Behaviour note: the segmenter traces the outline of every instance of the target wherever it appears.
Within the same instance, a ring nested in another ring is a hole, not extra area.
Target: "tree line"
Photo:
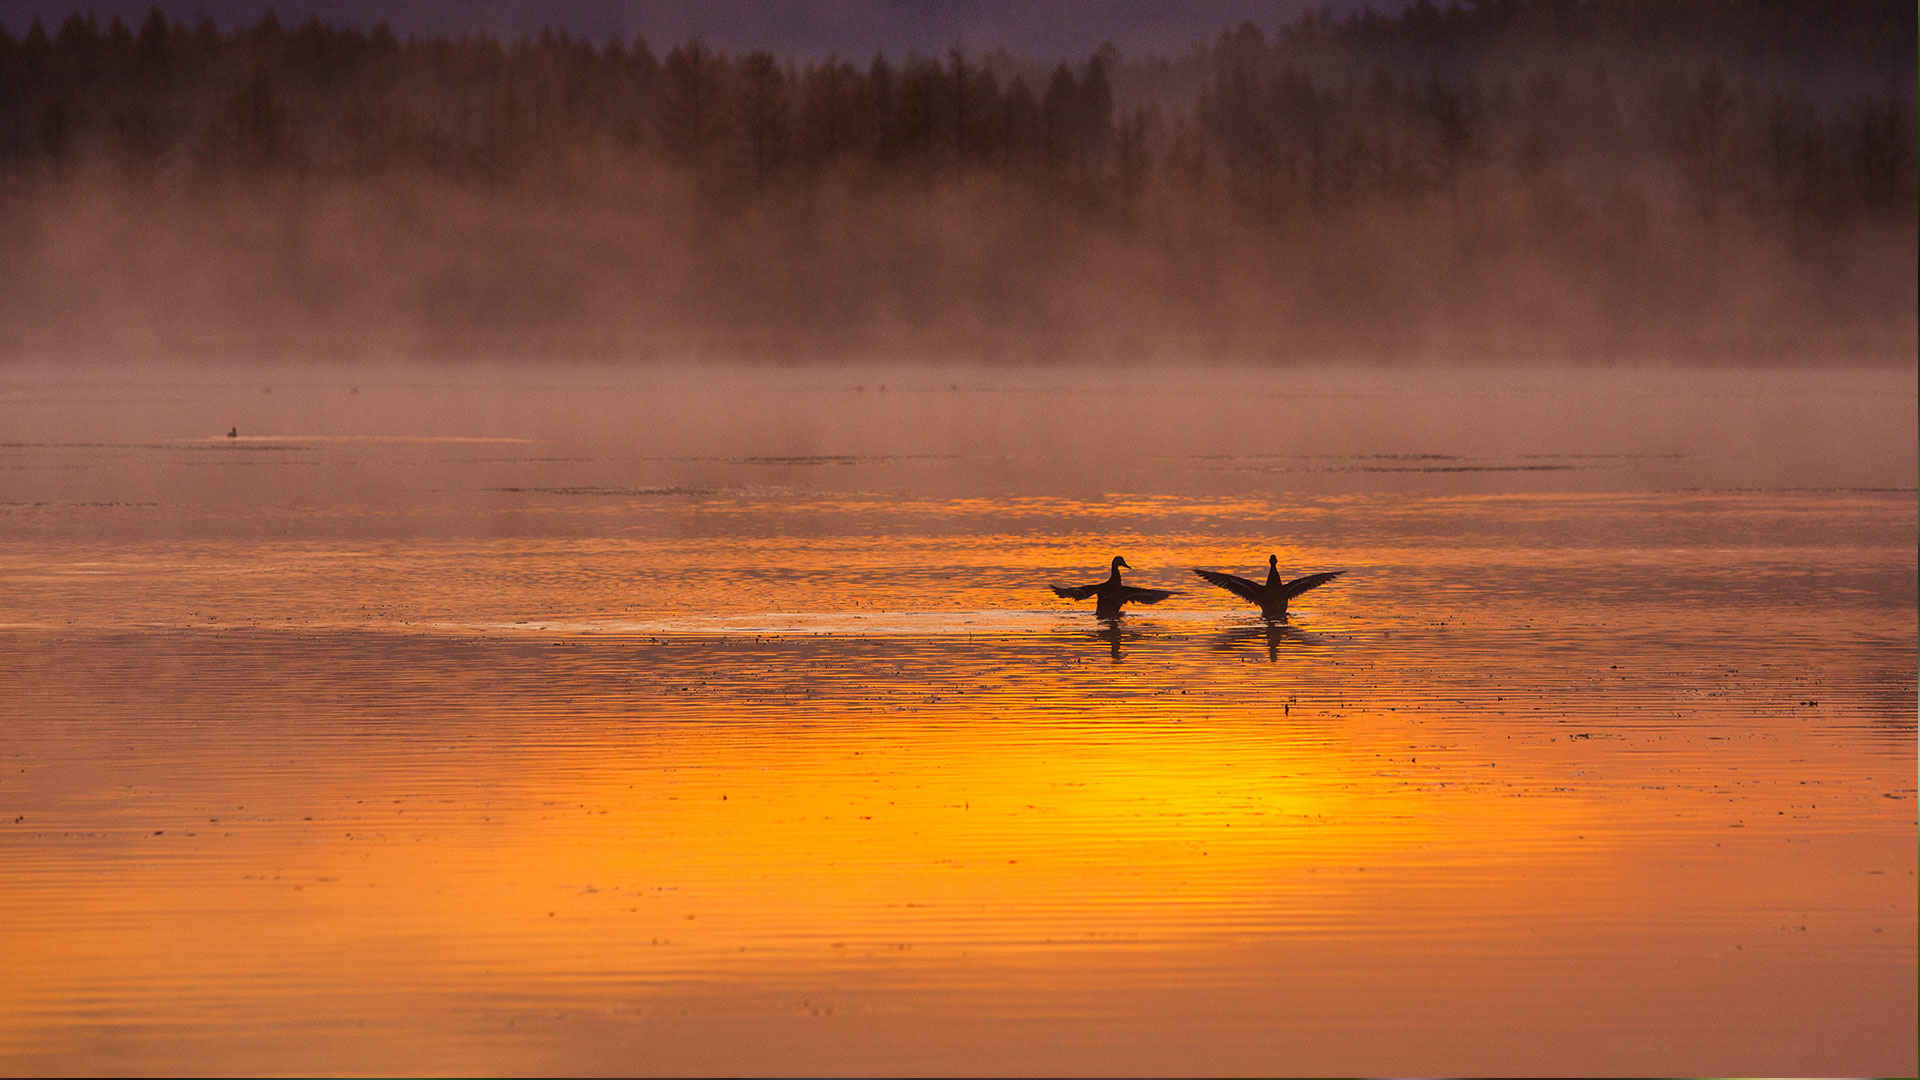
[[[1913,9],[1896,3],[1790,0],[1421,0],[1394,14],[1309,12],[1270,29],[1244,23],[1174,56],[1124,56],[1108,45],[1071,61],[1039,62],[1000,50],[850,59],[567,36],[401,38],[385,26],[184,23],[155,7],[135,26],[82,14],[0,30],[0,259],[53,269],[0,303],[0,313],[70,334],[73,297],[103,295],[65,280],[83,240],[150,322],[166,322],[197,282],[158,260],[226,251],[231,284],[210,294],[270,296],[301,316],[405,318],[443,326],[542,322],[802,326],[1115,327],[1127,316],[1167,326],[1298,330],[1318,320],[1336,339],[1388,325],[1507,327],[1529,310],[1543,326],[1785,327],[1869,326],[1911,340],[1915,198]]]
[[[129,172],[224,173],[286,168],[356,176],[389,169],[420,169],[466,183],[502,185],[562,177],[612,155],[690,171],[727,190],[752,190],[837,174],[936,176],[987,172],[1069,189],[1078,200],[1126,215],[1155,187],[1222,195],[1255,223],[1381,196],[1444,196],[1451,207],[1473,175],[1495,174],[1560,189],[1552,198],[1633,200],[1670,184],[1707,217],[1732,211],[1832,216],[1913,206],[1911,7],[1742,0],[1733,4],[1498,0],[1441,8],[1422,0],[1394,16],[1307,14],[1269,34],[1247,23],[1183,57],[1124,59],[1108,46],[1079,62],[1039,68],[1003,53],[797,62],[761,50],[729,55],[692,40],[657,54],[644,38],[595,44],[556,32],[507,43],[486,36],[400,40],[386,27],[282,26],[274,16],[224,31],[205,18],[190,26],[154,8],[136,28],[75,13],[55,27],[0,28],[0,168],[51,169],[78,157],[107,158]]]

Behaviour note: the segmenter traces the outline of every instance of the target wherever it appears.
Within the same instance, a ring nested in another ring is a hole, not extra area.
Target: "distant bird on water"
[[[1195,568],[1193,572],[1208,582],[1260,607],[1265,618],[1278,620],[1286,618],[1288,601],[1309,590],[1333,580],[1346,571],[1334,571],[1308,575],[1289,582],[1283,581],[1277,569],[1277,556],[1269,555],[1269,576],[1264,584],[1229,574]]]
[[[237,426],[235,427],[231,427],[226,437],[229,438],[238,438]]]
[[[1112,617],[1120,614],[1121,605],[1128,602],[1147,604],[1156,603],[1177,593],[1170,590],[1142,588],[1123,584],[1120,575],[1120,569],[1132,569],[1123,557],[1116,555],[1112,560],[1109,578],[1102,582],[1078,587],[1050,586],[1057,595],[1065,599],[1081,600],[1091,597],[1097,598],[1095,614],[1102,617]]]

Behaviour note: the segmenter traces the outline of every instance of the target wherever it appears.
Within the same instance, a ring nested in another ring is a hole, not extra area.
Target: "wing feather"
[[[1283,587],[1285,598],[1290,599],[1330,581],[1342,575],[1346,571],[1333,571],[1305,576],[1287,583]]]
[[[1065,587],[1057,585],[1049,586],[1057,596],[1068,599],[1081,600],[1094,596],[1098,589],[1098,585],[1091,585],[1075,587]]]
[[[1153,604],[1177,594],[1177,591],[1169,590],[1144,588],[1129,586],[1124,586],[1123,601],[1144,604]]]
[[[1261,602],[1262,586],[1250,580],[1229,574],[1195,568],[1193,572],[1210,583],[1232,593],[1249,602],[1257,604]]]

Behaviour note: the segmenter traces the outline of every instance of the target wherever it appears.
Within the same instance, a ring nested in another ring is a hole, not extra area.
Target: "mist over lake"
[[[1206,46],[1028,56],[997,46],[801,57],[687,41],[475,34],[400,38],[384,23],[219,24],[156,10],[141,20],[0,20],[0,258],[10,270],[0,316],[9,353],[64,362],[120,357],[401,361],[490,357],[656,362],[687,358],[943,359],[1416,363],[1888,363],[1914,352],[1913,13],[1810,5],[1669,5],[1640,9],[1515,4],[1223,26]]]

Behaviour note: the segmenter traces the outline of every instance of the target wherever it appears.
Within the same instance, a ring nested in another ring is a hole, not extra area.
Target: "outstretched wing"
[[[1055,585],[1050,586],[1053,592],[1060,597],[1068,599],[1081,600],[1094,596],[1098,588],[1098,584],[1075,587],[1066,587]]]
[[[1250,580],[1229,574],[1199,569],[1195,568],[1193,572],[1210,583],[1226,590],[1252,603],[1261,603],[1262,586]]]
[[[1283,592],[1286,598],[1290,599],[1330,581],[1342,575],[1346,571],[1334,571],[1305,576],[1287,583],[1283,587]]]
[[[1143,604],[1154,604],[1178,593],[1170,590],[1144,588],[1129,586],[1123,586],[1122,601]]]

